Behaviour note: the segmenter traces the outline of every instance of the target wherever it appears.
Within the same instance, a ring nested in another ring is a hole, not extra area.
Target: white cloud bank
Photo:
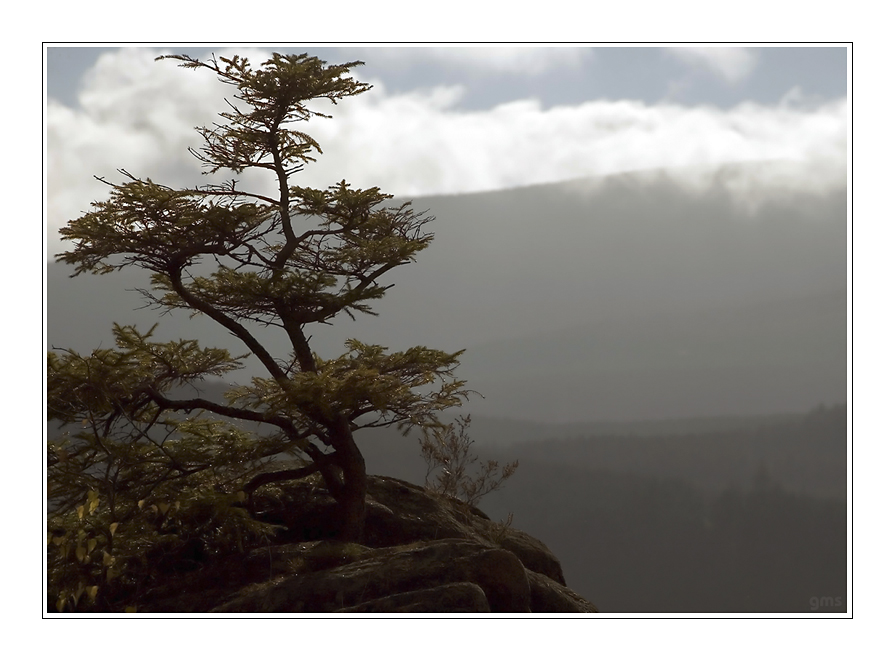
[[[303,127],[321,143],[325,154],[305,170],[303,184],[324,188],[344,178],[356,187],[376,186],[400,196],[471,192],[661,168],[703,167],[703,178],[682,175],[690,186],[704,186],[707,170],[727,163],[775,161],[790,165],[760,169],[748,181],[738,180],[739,194],[748,198],[769,189],[820,191],[846,184],[848,108],[845,99],[810,108],[790,98],[773,107],[745,104],[729,109],[620,101],[594,101],[576,106],[544,108],[536,100],[522,100],[483,111],[463,111],[455,106],[464,89],[440,87],[392,96],[380,83],[369,93],[326,107],[335,119],[315,120]],[[187,146],[200,146],[192,127],[213,122],[231,91],[207,72],[182,70],[172,62],[153,62],[147,50],[127,49],[103,55],[86,80],[77,110],[51,102],[47,110],[49,251],[57,252],[56,230],[86,210],[90,201],[105,196],[105,187],[91,178],[94,174],[118,180],[117,167],[176,187],[202,183],[198,164],[187,152]],[[271,191],[263,173],[243,173],[243,185]],[[250,59],[257,63],[264,57],[260,52]]]

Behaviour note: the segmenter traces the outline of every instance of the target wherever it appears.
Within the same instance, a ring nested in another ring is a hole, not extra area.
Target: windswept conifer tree
[[[235,91],[220,124],[196,129],[204,142],[192,152],[202,164],[204,176],[257,169],[268,172],[278,187],[275,196],[244,190],[236,178],[181,190],[121,171],[122,183],[107,181],[111,194],[60,232],[74,247],[55,257],[75,267],[74,275],[140,268],[151,272],[152,289],[142,294],[163,310],[185,309],[214,320],[242,342],[248,353],[234,358],[224,349],[202,348],[196,341],[152,342],[151,331],[115,326],[117,349],[98,350],[85,357],[72,351],[48,354],[48,417],[60,424],[81,424],[78,432],[49,441],[48,460],[51,518],[48,540],[72,589],[60,595],[60,607],[96,595],[98,585],[128,570],[115,559],[139,563],[141,535],[148,535],[152,517],[184,527],[211,520],[232,521],[235,539],[264,528],[233,506],[263,484],[319,473],[341,511],[340,538],[354,541],[361,535],[365,516],[366,469],[353,435],[359,428],[396,425],[404,429],[438,425],[437,412],[460,404],[467,393],[452,373],[460,355],[419,347],[389,354],[384,347],[348,340],[345,354],[325,360],[309,346],[309,326],[327,323],[339,315],[374,314],[370,304],[386,294],[384,279],[393,268],[409,263],[433,240],[425,225],[432,219],[413,211],[409,205],[387,206],[390,196],[375,188],[356,190],[343,180],[325,190],[301,186],[297,180],[322,146],[295,125],[323,114],[308,107],[311,100],[328,99],[333,103],[371,89],[348,75],[360,62],[331,66],[312,56],[275,54],[255,70],[240,56],[200,61],[184,55],[168,56],[185,68],[210,71]],[[175,398],[172,389],[239,368],[250,355],[259,361],[265,374],[229,391],[227,405],[203,398]],[[303,468],[259,474],[256,468],[268,458],[284,452],[306,460]],[[278,327],[289,341],[290,355],[277,357],[259,339],[258,328]],[[235,422],[264,423],[273,434],[251,434]],[[209,276],[193,275],[199,264],[213,265]],[[96,568],[72,573],[67,561],[90,569],[93,558]],[[254,479],[241,484],[239,477],[254,468]]]

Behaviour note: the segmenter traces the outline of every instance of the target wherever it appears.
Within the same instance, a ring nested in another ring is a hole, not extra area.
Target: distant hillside
[[[679,433],[623,434],[568,438],[568,426],[534,428],[556,437],[501,446],[474,443],[473,450],[481,459],[520,460],[519,468],[501,490],[487,495],[479,506],[495,520],[513,513],[513,523],[544,540],[563,562],[567,579],[604,612],[801,612],[846,610],[847,407],[833,406],[794,416],[714,420],[721,429],[697,431],[693,427],[709,421],[678,421]],[[422,482],[426,467],[415,441],[381,430],[359,435],[369,471]],[[832,598],[825,607],[811,601],[812,596]],[[480,427],[486,434],[494,420]],[[504,422],[519,430],[524,424]]]
[[[746,417],[720,417],[642,421],[596,421],[567,424],[549,424],[474,416],[468,432],[474,441],[473,452],[481,457],[510,461],[518,458],[525,472],[541,466],[573,467],[579,470],[614,471],[630,474],[687,480],[701,489],[716,493],[730,486],[749,486],[760,466],[786,489],[823,498],[846,499],[847,406],[820,406],[807,413]],[[355,434],[367,462],[369,473],[387,475],[419,483],[424,480],[425,468],[417,441],[419,434],[413,431],[406,437],[389,428],[363,429]],[[198,385],[198,390],[185,386],[173,392],[179,397],[201,396],[222,403],[229,384],[210,379]]]
[[[473,347],[465,355],[461,373],[486,399],[473,398],[467,408],[477,414],[548,421],[627,420],[757,414],[804,411],[821,403],[832,404],[846,401],[847,367],[847,296],[844,290],[796,298],[692,310],[661,311],[650,315],[623,317],[589,325],[504,340]]]
[[[526,443],[507,449],[507,453],[535,464],[545,463],[583,468],[603,469],[641,475],[660,476],[686,480],[701,488],[716,492],[731,486],[748,487],[760,468],[786,489],[823,498],[846,499],[847,481],[847,411],[844,405],[816,409],[799,420],[776,423],[757,421],[755,425],[738,429],[651,436],[610,435],[562,441],[558,440]]]
[[[657,437],[688,434],[735,431],[770,425],[794,423],[802,420],[805,413],[789,413],[758,416],[719,416],[688,418],[583,421],[570,423],[550,423],[504,418],[496,418],[478,415],[472,418],[470,430],[479,445],[503,447],[515,444],[548,440],[566,440],[615,435],[647,437]]]
[[[844,401],[846,377],[846,193],[767,195],[748,208],[721,186],[699,196],[660,172],[476,194],[418,199],[413,206],[434,216],[435,241],[413,264],[394,271],[394,287],[376,307],[379,318],[337,319],[332,327],[311,328],[313,349],[325,357],[340,353],[347,336],[397,349],[422,344],[450,351],[467,348],[459,373],[487,398],[470,402],[470,409],[480,415],[546,422],[674,418],[795,412]],[[245,351],[230,335],[202,316],[191,319],[182,311],[160,318],[158,310],[146,309],[133,288],[147,287],[147,275],[132,270],[69,279],[66,265],[49,264],[47,286],[47,332],[50,345],[86,351],[111,342],[111,322],[136,323],[144,329],[159,321],[158,339],[197,338],[204,344]],[[287,353],[285,341],[271,329],[258,332],[278,352]],[[730,166],[732,177],[763,165]],[[247,372],[258,373],[261,367],[250,360]]]
[[[501,519],[513,512],[513,523],[544,541],[561,560],[567,581],[604,613],[771,612],[844,612],[847,608],[848,551],[847,502],[796,494],[759,475],[747,486],[709,495],[686,481],[559,465],[526,466],[523,460],[516,475],[482,507],[492,518]]]
[[[686,480],[701,489],[715,494],[729,486],[749,486],[760,466],[786,489],[822,498],[846,499],[847,411],[845,405],[819,408],[807,414],[769,417],[671,421],[655,422],[653,429],[645,423],[636,423],[627,428],[623,423],[612,424],[613,432],[586,432],[578,436],[569,436],[570,426],[541,426],[533,429],[543,436],[535,440],[521,434],[517,443],[494,443],[493,420],[473,418],[470,435],[474,442],[473,450],[482,458],[495,458],[504,462],[519,458],[522,472],[540,471],[542,467],[571,467],[581,471],[613,471],[636,475]],[[360,431],[358,438],[370,472],[386,474],[413,481],[422,481],[426,470],[414,436],[406,438],[388,429]],[[510,429],[524,427],[521,422],[504,421]],[[591,430],[601,430],[602,424],[593,422]],[[500,500],[512,500],[501,492]],[[579,429],[587,430],[589,426],[582,424]]]

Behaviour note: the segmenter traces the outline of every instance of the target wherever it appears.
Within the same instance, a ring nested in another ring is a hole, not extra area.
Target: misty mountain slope
[[[562,560],[567,581],[605,612],[816,612],[810,596],[840,596],[833,612],[846,609],[848,531],[846,502],[794,494],[776,484],[757,481],[748,489],[729,489],[717,495],[704,494],[689,482],[544,463],[525,473],[524,464],[503,490],[485,499],[481,508],[498,520],[513,512],[513,523],[543,540]]]
[[[375,308],[380,317],[338,318],[333,325],[310,329],[312,348],[326,358],[342,352],[348,336],[398,349],[421,344],[449,351],[468,348],[459,374],[488,397],[469,406],[479,414],[547,421],[673,417],[796,411],[845,399],[846,190],[823,194],[767,192],[745,206],[724,177],[748,177],[764,164],[732,166],[703,192],[660,173],[635,174],[477,194],[416,199],[413,207],[436,217],[429,227],[437,238],[415,263],[389,274],[395,286]],[[238,342],[210,321],[178,312],[162,318],[126,288],[146,287],[146,275],[126,270],[105,276],[66,277],[70,271],[66,265],[49,264],[47,286],[48,344],[85,351],[111,343],[111,322],[136,323],[143,329],[158,321],[157,339],[198,338],[202,344],[245,352]],[[270,329],[258,333],[277,352],[287,354],[287,344]],[[250,360],[246,371],[256,374],[261,366]],[[248,374],[234,374],[233,380],[246,381]]]
[[[670,178],[619,175],[600,180],[528,187],[506,191],[420,200],[418,206],[434,213],[435,242],[417,265],[399,274],[393,298],[383,302],[383,310],[396,305],[395,314],[410,326],[420,325],[398,299],[428,311],[427,324],[453,332],[444,338],[471,346],[487,341],[487,334],[497,340],[626,316],[695,308],[745,305],[846,289],[846,191],[822,195],[795,195],[767,199],[751,212],[720,187],[698,196]]]
[[[810,595],[846,596],[846,407],[817,409],[794,418],[744,420],[727,430],[651,436],[615,435],[574,439],[547,439],[499,448],[474,444],[473,451],[483,459],[520,460],[519,468],[502,489],[487,495],[479,506],[496,521],[513,514],[513,524],[537,535],[562,559],[567,579],[605,612],[681,612],[814,611]],[[385,429],[358,435],[370,471],[422,482],[426,468],[415,442]]]
[[[517,441],[499,445],[489,442],[488,430],[498,422],[473,416],[468,436],[475,441],[471,451],[483,460],[494,459],[504,463],[520,460],[520,473],[540,472],[542,466],[567,467],[582,471],[606,471],[687,481],[703,491],[716,493],[730,486],[748,486],[761,465],[773,481],[781,482],[786,489],[821,498],[847,499],[847,410],[845,404],[791,416],[746,418],[727,422],[719,420],[715,429],[702,427],[710,422],[681,420],[677,429],[669,422],[652,432],[634,423],[627,429],[617,422],[615,431],[603,431],[600,423],[582,424],[582,433],[574,437],[566,436],[569,426],[532,426],[544,435],[535,440],[520,433]],[[415,433],[405,438],[393,429],[360,430],[357,437],[371,473],[382,473],[419,483],[424,481],[426,468]],[[523,428],[521,421],[503,421],[508,430]],[[505,494],[497,499],[510,504]]]
[[[736,366],[785,365],[799,366],[827,358],[840,358],[846,341],[846,291],[806,297],[733,306],[663,312],[649,315],[622,317],[550,332],[486,343],[468,349],[465,358],[477,367],[474,374],[484,376],[498,372],[508,375],[549,373],[560,368],[609,371],[702,368],[724,365]]]
[[[693,416],[762,414],[805,410],[820,404],[838,404],[846,401],[847,301],[845,292],[833,292],[823,295],[734,307],[686,311],[626,318],[476,346],[467,351],[461,373],[486,399],[473,398],[469,410],[484,415],[559,421],[650,419]]]
[[[496,453],[501,458],[513,457],[534,465],[550,464],[687,480],[704,490],[717,492],[731,486],[748,487],[760,467],[773,480],[782,484],[786,489],[820,498],[833,498],[845,501],[847,494],[847,409],[845,405],[816,409],[791,421],[771,423],[759,417],[754,425],[735,429],[649,436],[614,434],[595,435],[564,440],[545,440],[514,445]]]

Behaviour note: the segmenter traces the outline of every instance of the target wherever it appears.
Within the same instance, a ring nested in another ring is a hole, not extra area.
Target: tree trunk
[[[366,465],[363,457],[355,442],[347,419],[341,416],[337,424],[337,432],[332,438],[332,444],[338,456],[337,465],[342,469],[343,484],[337,499],[339,503],[342,516],[339,539],[350,542],[360,542],[363,535],[366,510],[365,504],[366,496]]]

